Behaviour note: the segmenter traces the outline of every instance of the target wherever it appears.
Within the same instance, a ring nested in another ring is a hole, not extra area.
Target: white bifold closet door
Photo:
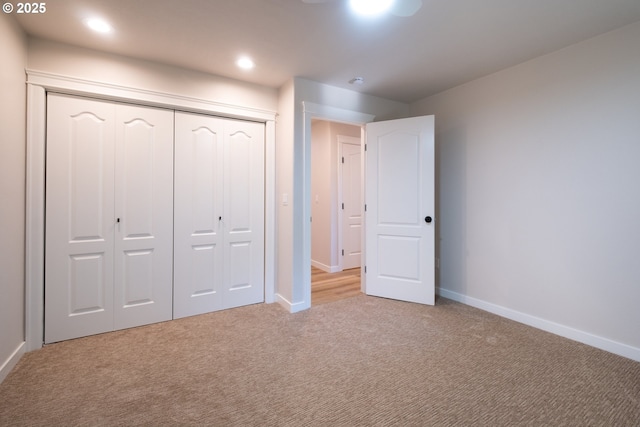
[[[45,342],[52,342],[167,320],[172,318],[173,138],[173,112],[164,110],[52,94],[48,95],[47,120],[45,270]]]
[[[175,117],[175,176],[174,281],[174,319],[264,301],[264,124],[176,112]]]

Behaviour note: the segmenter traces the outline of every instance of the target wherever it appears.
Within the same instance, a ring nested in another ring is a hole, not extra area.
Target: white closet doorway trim
[[[27,169],[25,273],[25,332],[26,352],[41,348],[43,343],[44,317],[44,238],[45,204],[46,106],[46,93],[50,91],[90,97],[215,115],[265,123],[265,303],[271,303],[275,301],[275,160],[275,111],[271,111],[217,103],[209,100],[138,89],[133,87],[126,87],[36,71],[27,70]]]

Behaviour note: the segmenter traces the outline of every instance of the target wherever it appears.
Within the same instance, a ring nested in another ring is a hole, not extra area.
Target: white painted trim
[[[310,118],[316,118],[336,122],[362,126],[374,120],[375,116],[370,114],[324,105],[303,101],[303,111],[306,118],[308,114]]]
[[[524,313],[491,303],[465,295],[445,289],[440,288],[439,293],[440,296],[489,312],[508,319],[570,339],[603,350],[640,362],[640,348],[633,347],[622,343],[617,342],[566,326]]]
[[[172,109],[179,108],[194,112],[201,112],[235,118],[264,122],[275,119],[276,112],[272,111],[227,104],[210,100],[148,90],[108,83],[83,79],[75,77],[34,70],[27,69],[27,83],[45,88],[49,91],[56,91],[71,94],[98,97],[111,100],[133,100],[136,104],[163,107]]]
[[[280,294],[276,293],[276,301],[282,306],[290,313],[295,313],[306,310],[310,308],[310,301],[303,301],[296,303],[292,303]]]
[[[303,115],[303,149],[304,165],[303,169],[302,210],[303,225],[302,246],[302,274],[300,278],[294,277],[294,280],[301,280],[303,284],[303,300],[299,303],[307,308],[311,307],[311,222],[305,219],[311,218],[311,119],[318,119],[360,126],[364,129],[365,124],[373,121],[375,116],[370,114],[324,105],[303,101],[302,105]],[[363,245],[363,260],[365,255]]]
[[[21,342],[16,349],[9,357],[0,367],[0,382],[1,384],[15,366],[25,352],[26,344],[25,342]]]
[[[265,303],[275,303],[276,263],[276,174],[275,120],[268,120],[265,125],[265,181],[264,185],[265,197],[265,246],[264,253],[265,271],[264,281]]]
[[[26,158],[26,207],[25,262],[25,330],[26,352],[42,348],[44,333],[44,255],[45,193],[45,170],[46,106],[46,93],[44,88],[39,86],[27,85],[27,125]]]
[[[46,92],[51,91],[172,109],[216,115],[265,123],[265,186],[265,229],[265,302],[275,302],[275,258],[276,238],[275,227],[276,221],[275,178],[276,171],[275,158],[275,126],[276,112],[223,104],[208,100],[151,91],[32,70],[27,70],[27,137],[25,274],[25,330],[26,352],[42,348],[44,329],[44,249],[45,191]]]
[[[335,266],[329,266],[314,260],[311,260],[311,265],[323,271],[330,273],[334,273],[342,271],[342,269],[339,265]]]

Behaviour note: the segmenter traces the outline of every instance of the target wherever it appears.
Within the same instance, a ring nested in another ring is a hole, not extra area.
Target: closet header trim
[[[274,121],[277,113],[272,111],[222,103],[205,99],[172,94],[103,82],[84,79],[40,71],[27,69],[27,83],[44,87],[46,90],[75,95],[98,97],[109,100],[133,102],[140,105],[153,106],[174,109],[183,109],[190,112],[199,112],[214,115],[260,122]]]

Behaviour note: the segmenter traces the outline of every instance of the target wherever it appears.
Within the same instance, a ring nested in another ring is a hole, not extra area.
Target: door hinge
[[[344,156],[342,156],[341,161],[344,165],[345,162],[345,160]]]
[[[344,203],[342,203],[341,206],[342,206],[342,210],[344,210]]]
[[[367,206],[365,203],[364,208],[365,213],[367,210]]]
[[[342,256],[344,256],[344,249],[342,249],[341,254],[342,252]]]
[[[365,275],[367,272],[367,267],[365,264],[364,269]]]

